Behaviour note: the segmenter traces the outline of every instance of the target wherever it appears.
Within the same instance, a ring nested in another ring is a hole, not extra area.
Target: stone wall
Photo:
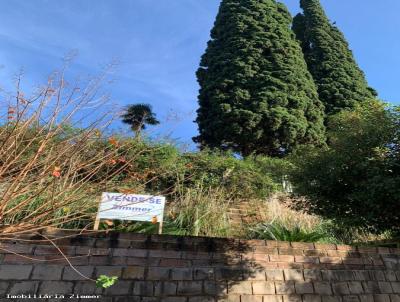
[[[81,296],[80,301],[203,302],[215,301],[246,302],[340,302],[400,302],[400,249],[355,247],[327,244],[295,243],[254,240],[239,240],[114,233],[86,233],[79,235],[67,232],[47,232],[45,236],[52,239],[74,266],[83,276],[74,271],[56,248],[39,235],[25,235],[13,240],[2,238],[0,248],[0,301],[78,301],[72,294]],[[115,285],[105,290],[96,288],[94,282],[85,278],[93,279],[102,274],[118,276],[119,280]],[[31,299],[21,299],[30,295]],[[54,299],[45,299],[51,295]]]

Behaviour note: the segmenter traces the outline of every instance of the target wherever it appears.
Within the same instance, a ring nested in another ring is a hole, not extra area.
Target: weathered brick
[[[269,269],[265,271],[267,280],[272,281],[282,281],[284,280],[284,276],[283,271],[282,269]]]
[[[314,293],[313,284],[309,282],[295,282],[295,290],[297,294],[310,294]]]
[[[147,250],[143,249],[134,249],[118,248],[114,248],[116,249],[112,249],[112,252],[113,256],[120,257],[136,257],[143,258],[147,257]]]
[[[180,295],[198,295],[202,294],[202,282],[200,281],[179,281],[178,283],[177,294]]]
[[[283,300],[283,299],[282,295],[264,295],[263,298],[264,300],[262,301],[267,302],[282,302]]]
[[[130,241],[120,240],[115,240],[111,238],[106,238],[108,239],[97,239],[94,246],[97,248],[129,248],[131,244],[130,245]]]
[[[304,250],[304,256],[322,257],[323,257],[327,256],[327,252],[323,250]]]
[[[400,282],[391,282],[391,284],[393,291],[394,294],[400,294]]]
[[[292,255],[269,255],[269,258],[271,262],[294,262],[294,256]]]
[[[314,243],[298,242],[291,242],[291,246],[296,249],[304,249],[313,250],[315,248]]]
[[[274,282],[268,281],[254,281],[252,282],[253,294],[262,295],[276,294],[275,293],[275,287]]]
[[[352,272],[351,271],[337,270],[321,270],[323,280],[330,281],[352,281],[354,280],[354,276]]]
[[[111,265],[111,257],[107,256],[89,256],[91,257],[87,257],[90,265],[100,265],[98,266],[105,265]]]
[[[376,254],[378,251],[376,247],[358,247],[357,250],[361,253],[366,253],[371,254],[369,253]]]
[[[171,270],[171,279],[174,280],[193,280],[193,270],[189,268],[174,268],[172,269]]]
[[[285,295],[291,294],[295,294],[295,290],[294,281],[288,281],[284,282],[275,282],[276,293],[279,294],[287,294]]]
[[[340,296],[321,296],[322,300],[322,302],[342,302],[342,297]]]
[[[364,292],[368,294],[378,294],[380,293],[380,289],[378,283],[379,282],[370,281],[366,281],[368,282],[362,282],[363,288],[364,288]]]
[[[73,246],[62,246],[57,248],[53,246],[37,246],[34,251],[34,254],[37,255],[60,255],[61,258],[62,256],[62,255],[58,249],[60,249],[64,255],[75,255],[75,247]]]
[[[94,272],[94,268],[91,266],[74,266],[76,267],[73,267],[86,277],[82,276],[69,266],[68,266],[64,268],[62,280],[86,280],[86,278],[85,277],[90,278],[92,278],[93,272]]]
[[[343,302],[362,302],[360,301],[358,296],[344,296],[343,298]]]
[[[240,268],[230,267],[220,267],[215,269],[215,273],[216,279],[221,280],[242,280],[243,278],[243,269],[239,267]]]
[[[10,282],[0,281],[0,295],[6,295],[4,294],[8,293],[8,288],[10,284]]]
[[[388,270],[383,273],[385,273],[385,277],[386,281],[390,281],[392,282],[397,280],[395,272],[396,271]]]
[[[356,247],[345,245],[337,245],[337,249],[339,250],[348,251],[356,251],[357,249]]]
[[[140,266],[128,266],[130,267],[125,267],[123,270],[122,278],[125,279],[143,280],[144,278],[145,268]]]
[[[228,285],[228,294],[248,294],[252,294],[252,285],[250,281],[239,281],[241,282],[236,282]]]
[[[102,256],[106,256],[110,255],[111,251],[111,249],[107,248],[97,248],[82,246],[77,246],[75,251],[76,255],[83,255]]]
[[[316,295],[306,294],[307,295],[303,295],[303,302],[321,302],[322,300],[320,295]]]
[[[159,259],[157,258],[146,258],[128,257],[122,257],[122,258],[126,259],[125,263],[129,266],[140,266],[144,265],[151,266],[158,266]],[[111,259],[114,259],[121,258],[121,257],[114,257]]]
[[[114,266],[99,266],[95,267],[95,276],[96,278],[100,276],[100,275],[115,276],[119,278],[121,277],[122,271],[122,267]]]
[[[215,282],[213,281],[205,281],[204,284],[204,293],[208,295],[223,295],[227,294],[227,283],[224,281]]]
[[[33,252],[33,248],[35,248],[31,245],[26,244],[22,244],[14,243],[16,244],[8,243],[0,243],[0,254],[16,253],[17,254],[32,254]]]
[[[149,250],[149,257],[164,258],[173,258],[180,259],[182,256],[182,252],[178,251],[164,250]]]
[[[203,252],[193,251],[183,251],[182,254],[182,259],[194,260],[195,259],[211,259],[212,257],[212,253]]]
[[[347,282],[333,282],[332,285],[333,293],[337,295],[346,295],[350,294],[350,291]]]
[[[38,293],[41,294],[69,294],[71,293],[73,288],[73,284],[72,282],[64,281],[43,281],[40,285]]]
[[[229,295],[225,296],[219,297],[217,299],[218,302],[240,302],[240,295]]]
[[[295,262],[304,263],[318,264],[319,263],[319,259],[318,257],[304,256],[295,256]]]
[[[25,280],[29,279],[30,274],[33,268],[31,265],[0,265],[0,280]]]
[[[214,302],[216,301],[214,297],[204,296],[201,296],[197,297],[189,297],[189,298],[188,302]],[[244,301],[242,298],[242,302]]]
[[[382,256],[382,259],[386,268],[392,270],[398,270],[400,269],[399,260],[397,256],[398,255],[386,255]]]
[[[17,282],[12,285],[11,284],[10,290],[6,293],[11,295],[28,294],[34,294],[37,292],[39,285],[39,281],[23,281],[21,282]]]
[[[194,279],[197,280],[213,280],[215,276],[214,272],[214,268],[210,268],[204,267],[206,268],[198,268],[194,269]],[[265,280],[265,276],[264,274],[264,278]]]
[[[370,280],[373,281],[384,281],[386,280],[384,272],[380,270],[372,270],[370,271],[369,272],[370,276]]]
[[[125,257],[112,257],[110,261],[110,265],[121,266],[129,265],[127,263],[127,258]],[[143,261],[137,263],[140,265],[143,265]]]
[[[191,263],[192,262],[188,260],[178,259],[162,259],[161,257],[159,264],[159,266],[166,267],[190,267]]]
[[[358,282],[354,281],[352,282],[348,282],[348,284],[349,290],[351,294],[360,294],[364,293],[364,290],[362,286],[361,282]]]
[[[144,296],[153,296],[154,294],[154,289],[153,282],[145,281],[134,281],[133,284],[133,295]]]
[[[141,302],[141,297],[139,296],[131,296],[127,297],[114,297],[113,302]],[[95,302],[94,300],[93,302]]]
[[[391,302],[400,302],[400,295],[396,294],[391,294],[390,296]]]
[[[265,246],[255,246],[252,250],[254,253],[259,254],[277,254],[278,252],[277,247]]]
[[[296,281],[304,281],[304,279],[303,270],[289,269],[285,269],[284,272],[285,281],[295,280]]]
[[[344,258],[343,260],[343,264],[352,265],[363,265],[364,263],[364,259],[362,258]]]
[[[335,244],[330,244],[318,243],[314,243],[315,249],[318,250],[337,250],[337,245]]]
[[[358,281],[365,281],[369,280],[369,276],[368,271],[360,270],[352,270],[351,273],[353,277],[353,280]]]
[[[300,295],[296,295],[292,294],[293,295],[284,295],[283,298],[283,302],[301,302],[303,301],[301,296]]]
[[[244,268],[243,271],[243,280],[266,281],[266,278],[265,269],[261,267],[250,267],[248,268]]]
[[[247,295],[241,295],[241,302],[263,302],[263,296]]]
[[[321,271],[316,269],[305,269],[303,270],[304,276],[305,281],[321,281],[322,279]]]
[[[185,302],[187,301],[186,297],[165,297],[161,299],[161,302]]]
[[[393,292],[392,288],[390,284],[392,283],[388,282],[378,282],[379,290],[380,288],[380,293],[384,294],[388,294],[393,293]]]
[[[96,287],[95,282],[91,281],[78,281],[80,282],[76,282],[74,288],[74,293],[78,294],[82,294],[82,295],[86,294],[87,295],[102,294],[103,290],[104,289]]]
[[[278,254],[281,255],[289,255],[298,256],[302,256],[304,255],[304,251],[302,249],[286,248],[279,248],[278,250]]]
[[[325,263],[338,264],[342,263],[342,259],[339,257],[320,257],[320,263]]]
[[[145,279],[150,280],[168,280],[170,275],[170,269],[168,268],[151,267],[148,269],[147,278]]]
[[[360,301],[363,302],[374,302],[374,296],[372,295],[359,295]]]
[[[374,297],[374,302],[390,302],[390,296],[386,294],[375,294]]]
[[[346,258],[350,256],[349,252],[345,251],[333,250],[327,250],[326,252],[326,256],[331,257],[337,257]]]
[[[125,295],[129,295],[131,292],[131,281],[126,281],[118,280],[115,284],[110,287],[106,288],[104,291],[104,295],[109,296]]]
[[[316,294],[325,295],[332,295],[332,291],[331,284],[328,282],[321,282],[316,281],[318,282],[314,282],[314,289]]]
[[[154,287],[154,295],[157,296],[176,296],[177,292],[177,282],[155,282]]]

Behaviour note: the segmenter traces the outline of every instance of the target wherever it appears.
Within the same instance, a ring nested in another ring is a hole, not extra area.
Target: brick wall
[[[55,241],[72,264],[85,276],[94,278],[102,274],[119,276],[119,280],[115,285],[105,290],[96,288],[94,282],[86,280],[71,268],[55,247],[38,235],[20,236],[18,240],[1,239],[0,262],[0,301],[79,301],[69,297],[73,294],[82,296],[80,301],[203,302],[213,301],[238,302],[340,302],[400,302],[400,249],[352,247],[328,244],[295,243],[253,240],[238,240],[113,233],[86,233],[79,235],[67,232],[47,232],[45,236],[64,237]],[[47,295],[57,295],[57,299],[45,299]],[[22,295],[37,298],[21,299]]]

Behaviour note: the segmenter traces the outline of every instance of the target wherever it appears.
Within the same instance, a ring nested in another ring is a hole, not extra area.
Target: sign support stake
[[[159,227],[158,234],[162,234],[163,222],[163,220],[161,220],[159,224]]]
[[[100,222],[99,213],[99,208],[101,201],[100,199],[98,202],[98,206],[97,210],[96,217],[94,224],[93,230],[98,231],[99,226]]]
[[[97,231],[99,227],[100,222],[100,218],[99,220],[98,216],[97,214],[95,221],[93,230]]]

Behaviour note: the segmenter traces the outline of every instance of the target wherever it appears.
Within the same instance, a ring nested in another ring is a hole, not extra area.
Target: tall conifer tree
[[[326,114],[333,114],[345,108],[353,108],[356,103],[365,101],[376,96],[376,92],[368,86],[365,76],[357,64],[346,40],[344,36],[338,28],[330,22],[318,0],[300,0],[300,4],[304,14],[299,14],[294,18],[293,25],[293,29],[301,43],[307,64],[312,75],[317,85],[320,99],[324,104],[326,109]]]
[[[223,0],[221,4],[206,52],[202,57],[197,76],[200,85],[198,114],[197,119],[200,135],[193,139],[203,147],[207,147],[233,150],[245,156],[254,153],[267,154],[273,156],[283,156],[299,144],[322,145],[325,141],[323,121],[324,117],[324,108],[318,97],[316,87],[309,72],[300,47],[290,27],[292,18],[284,5],[273,0]]]

